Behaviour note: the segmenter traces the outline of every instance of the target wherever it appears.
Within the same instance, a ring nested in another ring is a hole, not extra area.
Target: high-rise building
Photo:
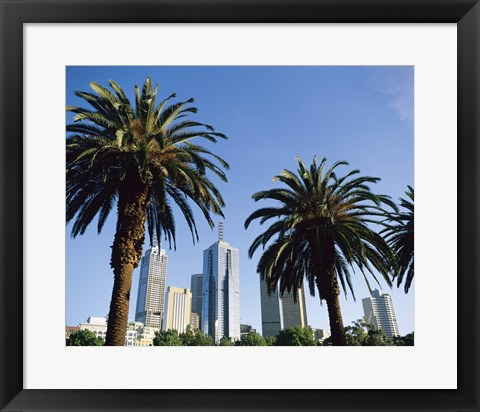
[[[296,300],[295,301],[293,292],[285,292],[281,298],[282,303],[283,321],[283,329],[291,328],[295,326],[307,327],[308,325],[306,310],[306,304],[305,299],[304,288],[302,287],[297,291]]]
[[[195,331],[199,329],[200,327],[200,318],[198,314],[194,312],[192,312],[191,315],[191,320],[190,324],[193,331]]]
[[[201,327],[201,321],[203,301],[203,273],[199,274],[193,274],[191,277],[191,281],[192,303],[192,311],[199,315],[199,327]]]
[[[268,295],[268,288],[266,280],[260,279],[261,314],[262,320],[262,336],[267,337],[275,336],[281,331],[281,320],[279,299],[278,290],[278,286]]]
[[[278,285],[268,295],[268,287],[266,281],[260,279],[261,312],[262,314],[262,333],[264,337],[275,336],[283,329],[291,328],[295,326],[308,327],[305,296],[303,287],[298,290],[296,302],[294,298],[293,293],[285,292],[282,297],[279,296]],[[282,311],[280,311],[280,300],[281,306]]]
[[[164,325],[164,330],[175,330],[179,333],[185,333],[187,326],[191,323],[192,305],[192,292],[188,289],[169,286],[167,290],[166,301],[166,313]]]
[[[161,328],[163,323],[164,313],[165,288],[167,267],[167,257],[164,250],[159,247],[156,237],[154,237],[151,248],[147,250],[141,261],[135,320],[144,323],[145,327]]]
[[[236,340],[240,339],[240,295],[239,250],[229,245],[223,238],[223,223],[219,223],[219,239],[214,244],[204,251],[203,264],[203,301],[201,323],[201,329],[213,338],[217,344],[223,336],[232,340]]]
[[[388,338],[392,338],[399,335],[399,332],[392,300],[390,294],[383,294],[379,291],[375,289],[371,294],[371,297],[362,299],[363,307],[366,321],[374,325],[376,328],[384,331]]]

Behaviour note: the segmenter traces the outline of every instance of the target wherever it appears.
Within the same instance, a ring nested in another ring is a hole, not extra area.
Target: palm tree
[[[400,198],[400,206],[406,211],[402,212],[396,211],[387,214],[386,228],[382,232],[385,238],[396,254],[397,259],[398,273],[394,273],[397,278],[397,287],[399,287],[406,276],[404,290],[406,294],[410,287],[414,277],[414,189],[408,185],[407,195],[407,199]]]
[[[116,204],[117,224],[112,248],[111,265],[115,277],[109,314],[106,345],[123,345],[126,330],[133,270],[138,266],[144,242],[146,222],[150,238],[163,236],[176,247],[175,226],[172,203],[179,208],[191,231],[193,242],[198,241],[198,234],[193,213],[188,201],[192,201],[202,212],[210,227],[214,226],[211,213],[222,216],[224,202],[218,190],[205,174],[209,170],[226,182],[225,170],[229,165],[222,159],[201,146],[192,143],[193,138],[204,138],[213,143],[227,136],[216,132],[212,126],[186,119],[189,114],[197,111],[191,104],[194,99],[170,104],[173,94],[156,105],[158,85],[152,91],[151,80],[147,78],[141,91],[135,85],[135,109],[122,89],[114,80],[109,82],[112,91],[96,83],[89,83],[94,93],[76,92],[75,94],[86,101],[93,109],[70,106],[66,110],[75,113],[74,124],[67,125],[67,132],[71,132],[66,141],[66,217],[67,223],[75,219],[71,233],[73,237],[83,234],[97,214],[99,234],[109,213]]]
[[[277,201],[277,207],[267,207],[256,210],[246,219],[245,228],[255,219],[260,219],[260,225],[270,219],[277,219],[273,224],[253,241],[248,251],[250,259],[261,245],[264,250],[256,268],[261,277],[266,280],[272,291],[279,282],[281,295],[286,291],[296,294],[306,277],[312,297],[316,287],[321,301],[326,300],[329,317],[333,345],[346,345],[346,340],[339,299],[339,280],[346,296],[346,284],[355,298],[351,280],[351,271],[356,267],[362,273],[370,289],[366,274],[370,273],[378,283],[375,271],[381,274],[387,283],[391,285],[389,273],[392,268],[393,253],[382,237],[370,228],[383,213],[382,203],[396,207],[387,196],[372,194],[369,184],[378,182],[379,178],[357,175],[360,170],[353,170],[339,178],[335,173],[336,167],[349,164],[343,161],[335,163],[325,172],[326,162],[325,157],[317,167],[316,157],[308,170],[301,159],[297,157],[299,169],[297,175],[288,170],[283,170],[280,176],[273,177],[288,187],[257,192],[252,196],[254,200],[269,199]]]

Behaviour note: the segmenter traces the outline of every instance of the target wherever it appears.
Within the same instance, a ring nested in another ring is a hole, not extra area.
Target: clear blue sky
[[[159,83],[159,97],[165,97],[175,92],[180,101],[194,96],[198,113],[191,118],[212,125],[230,138],[214,145],[205,141],[206,146],[229,162],[228,183],[217,182],[226,202],[225,215],[225,240],[240,250],[241,322],[253,325],[261,333],[260,291],[256,267],[259,250],[250,261],[246,252],[252,241],[262,230],[255,222],[245,232],[243,223],[248,215],[263,204],[254,202],[250,197],[254,192],[278,186],[271,178],[285,168],[296,170],[295,156],[299,156],[309,165],[314,155],[318,158],[327,157],[329,165],[338,160],[347,160],[351,165],[342,170],[360,169],[362,174],[380,177],[381,181],[373,188],[375,192],[389,195],[395,200],[404,195],[408,185],[414,185],[413,88],[414,67],[334,67],[269,67],[190,66],[178,67],[80,66],[67,68],[66,104],[86,106],[85,102],[73,95],[75,90],[90,91],[89,82],[94,81],[108,87],[109,78],[118,82],[134,103],[133,90],[135,84],[141,86],[149,74],[154,84]],[[113,210],[101,234],[97,236],[96,219],[84,235],[72,240],[70,236],[71,225],[66,230],[66,325],[76,325],[90,316],[104,316],[108,313],[114,274],[109,266],[116,216]],[[169,250],[168,244],[162,243],[168,254],[167,286],[190,287],[190,274],[203,272],[202,251],[217,240],[217,231],[209,228],[198,209],[194,209],[200,236],[199,244],[192,245],[191,235],[178,210],[176,214],[177,233],[177,250]],[[414,286],[406,295],[401,288],[390,288],[382,281],[382,290],[392,296],[401,335],[414,331]],[[341,295],[342,314],[346,325],[363,316],[361,299],[370,293],[360,273],[353,276],[357,300]],[[311,327],[329,329],[326,305],[320,306],[318,298],[307,297],[307,318]],[[139,268],[134,273],[129,319],[134,320]],[[67,123],[72,123],[72,115],[66,114]],[[148,236],[144,249],[148,247]]]

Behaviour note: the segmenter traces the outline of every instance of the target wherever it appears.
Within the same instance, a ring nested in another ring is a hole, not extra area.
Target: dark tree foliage
[[[314,337],[313,330],[308,327],[294,326],[296,327],[284,329],[280,331],[276,338],[276,346],[316,346],[317,342]]]
[[[390,245],[396,254],[397,260],[398,271],[395,275],[398,288],[405,280],[404,287],[405,294],[408,292],[414,278],[414,189],[408,185],[407,195],[407,199],[400,198],[400,203],[401,211],[395,211],[387,214],[386,229],[382,232]]]
[[[379,178],[359,175],[360,170],[352,170],[343,176],[337,175],[337,167],[349,165],[345,162],[336,162],[327,170],[325,157],[318,165],[315,156],[309,168],[297,156],[298,166],[297,174],[285,169],[273,179],[286,186],[255,193],[252,199],[276,201],[273,205],[256,210],[246,219],[245,228],[258,218],[262,224],[271,219],[275,222],[253,241],[248,251],[250,259],[258,248],[264,249],[256,269],[262,278],[266,280],[271,291],[279,284],[281,294],[292,291],[295,297],[305,278],[313,297],[317,289],[319,297],[327,303],[332,339],[335,345],[347,345],[339,299],[341,285],[346,295],[347,287],[355,298],[350,277],[355,267],[368,283],[367,274],[371,275],[378,284],[377,274],[381,275],[387,284],[391,286],[390,273],[395,263],[392,251],[381,235],[372,229],[386,213],[383,206],[387,205],[396,210],[396,206],[388,196],[374,194],[369,186],[378,182]]]
[[[97,337],[95,333],[89,330],[83,329],[83,330],[74,331],[70,335],[66,340],[66,346],[103,346],[104,342],[102,338]]]

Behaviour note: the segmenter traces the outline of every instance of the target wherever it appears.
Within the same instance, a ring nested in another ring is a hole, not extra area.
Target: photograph
[[[66,66],[66,273],[65,346],[388,346],[414,346],[415,324],[414,292],[414,66]]]

